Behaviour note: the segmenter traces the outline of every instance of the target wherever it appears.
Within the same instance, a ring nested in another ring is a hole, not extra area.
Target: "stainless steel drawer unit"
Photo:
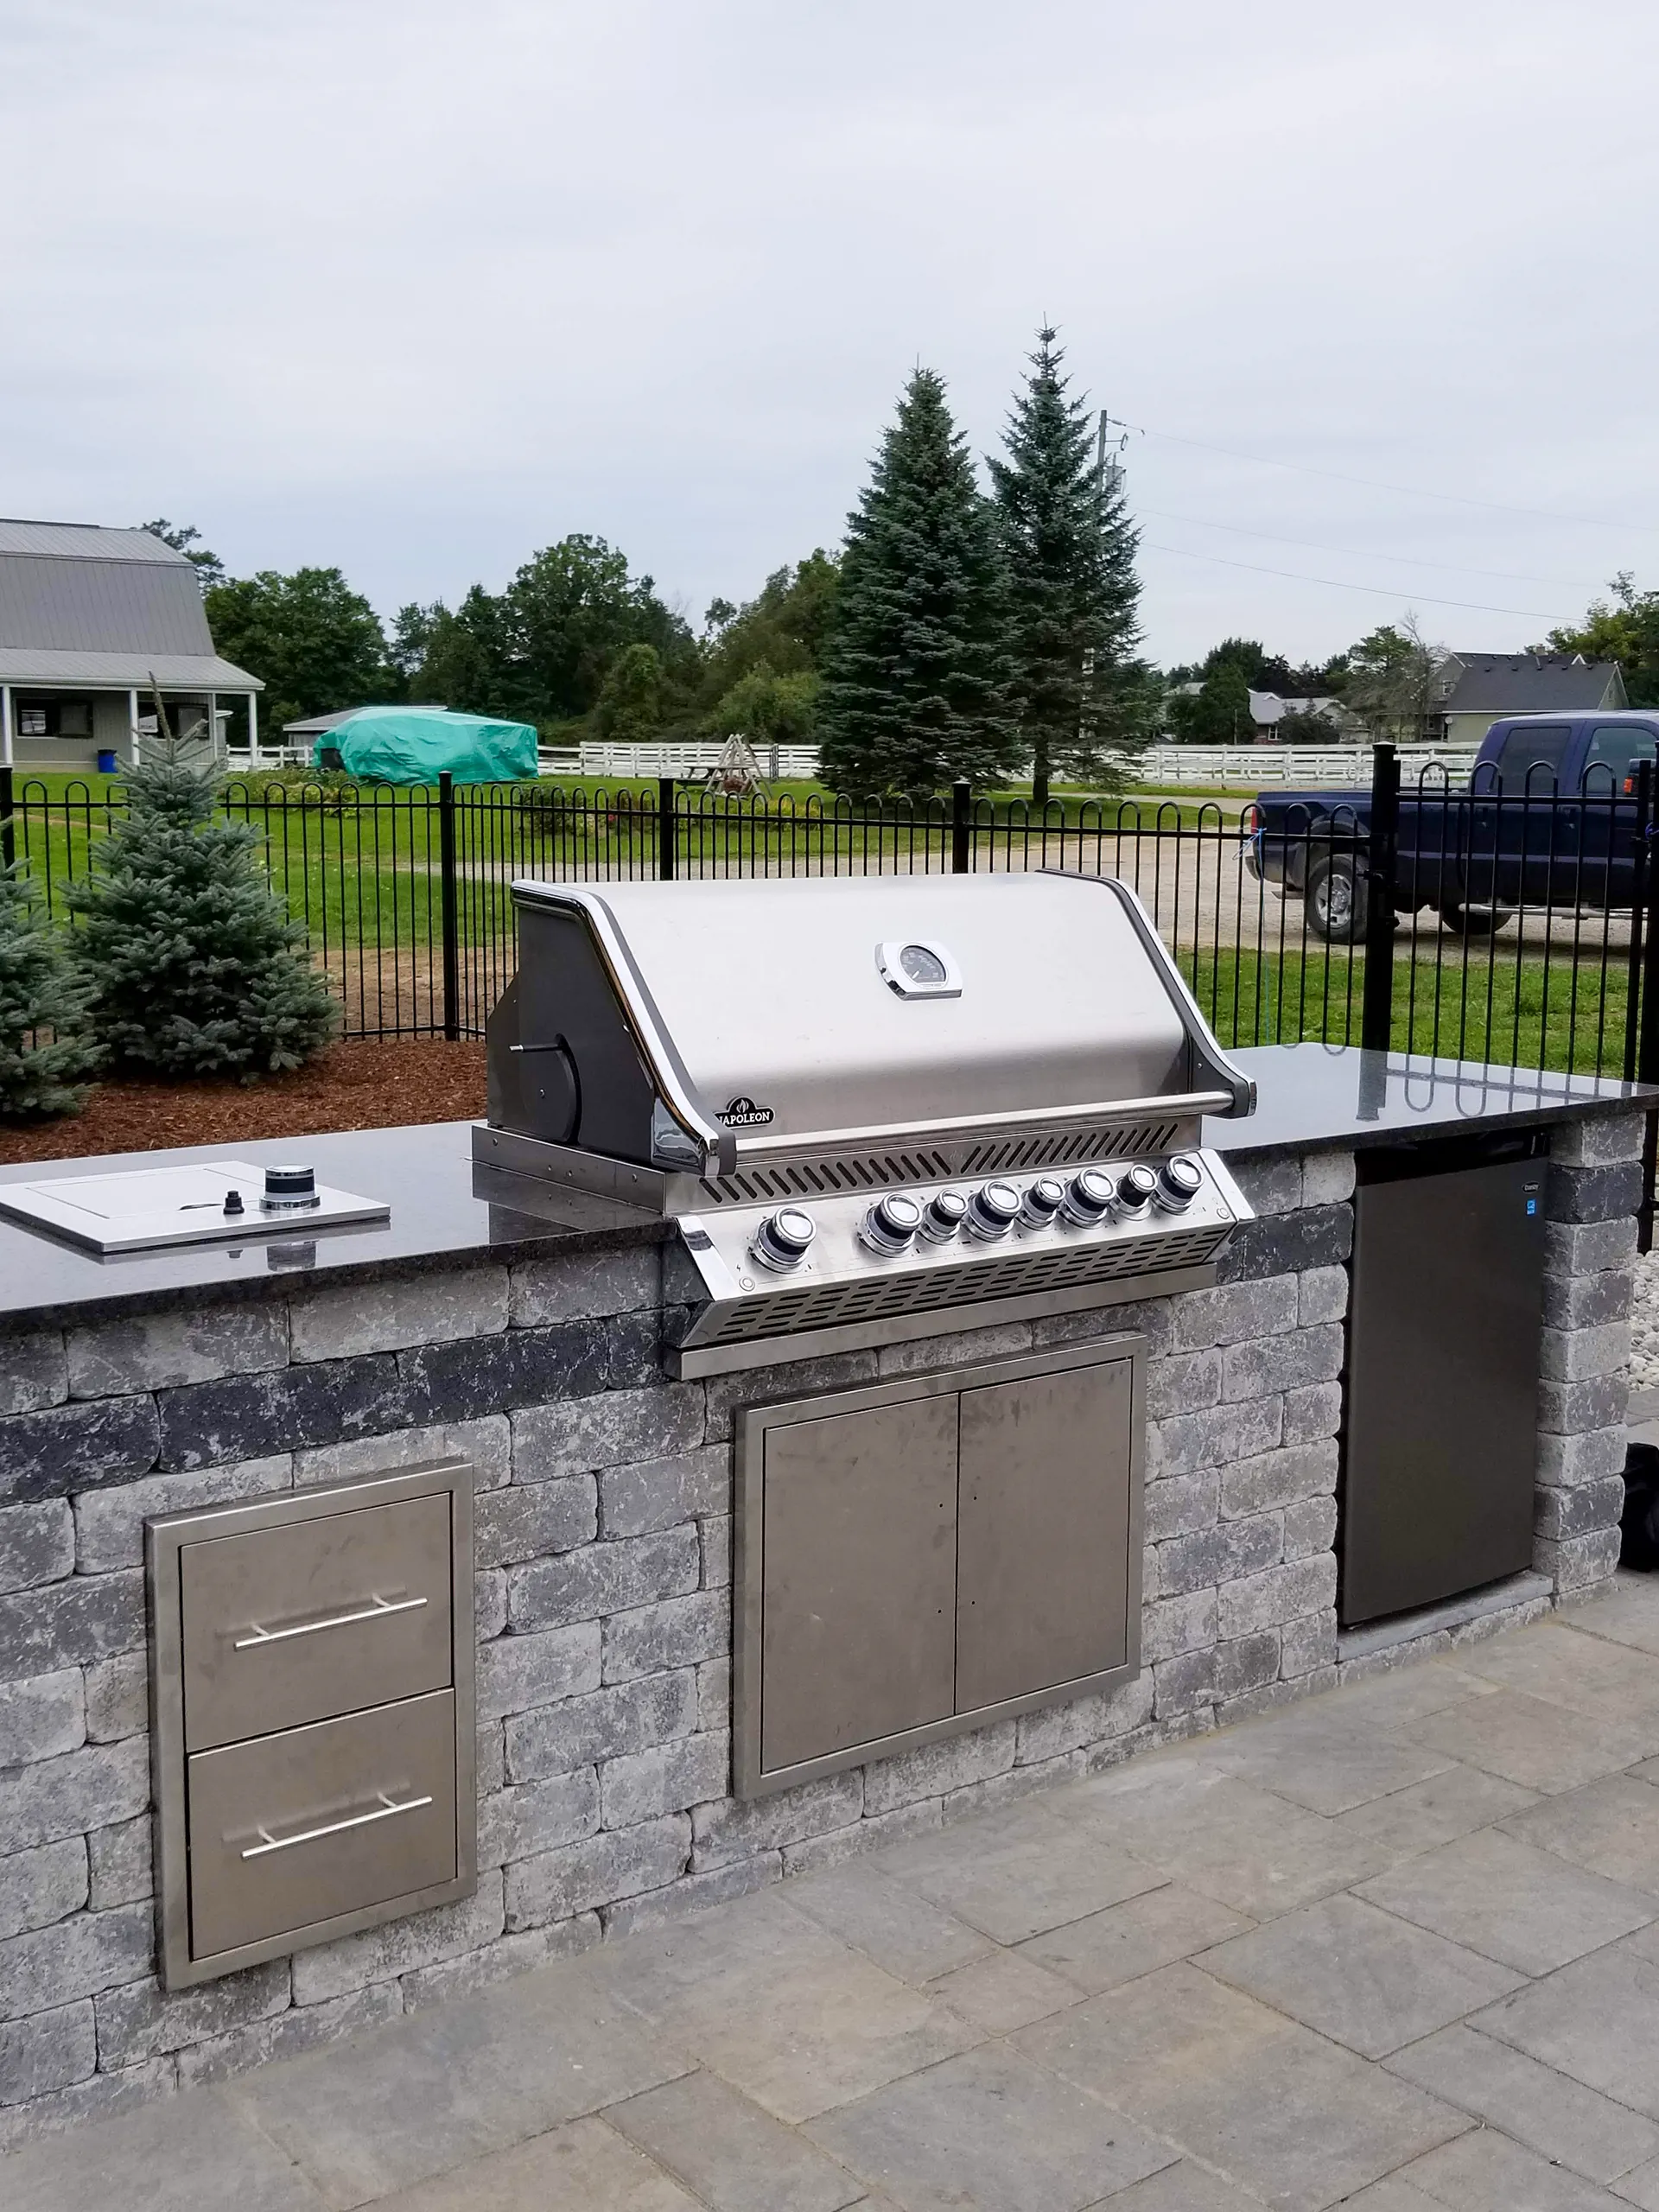
[[[147,1524],[153,1765],[164,1980],[176,1988],[472,1892],[476,1881],[471,1466],[454,1460],[336,1488],[161,1517]]]

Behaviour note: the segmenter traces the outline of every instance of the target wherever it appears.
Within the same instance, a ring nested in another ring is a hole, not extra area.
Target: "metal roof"
[[[264,682],[212,653],[61,651],[13,647],[0,643],[0,682],[16,688],[146,690],[152,676],[166,689],[249,692],[264,690]]]
[[[122,560],[171,566],[190,566],[184,556],[142,529],[106,527],[102,525],[0,518],[0,553],[76,559]]]
[[[1624,707],[1626,696],[1619,664],[1615,661],[1587,662],[1579,655],[1459,653],[1451,657],[1461,671],[1448,695],[1435,702],[1438,711],[1449,715],[1481,712],[1499,715]]]
[[[50,651],[212,655],[213,645],[194,571],[188,563],[166,564],[99,558],[74,559],[0,552],[0,647]]]

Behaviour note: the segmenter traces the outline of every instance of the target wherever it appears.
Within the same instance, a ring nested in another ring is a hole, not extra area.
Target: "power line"
[[[1515,581],[1533,582],[1576,591],[1593,592],[1597,588],[1575,580],[1519,572],[1490,570],[1474,564],[1446,563],[1410,556],[1390,556],[1373,549],[1367,550],[1299,538],[1145,507],[1137,507],[1137,513],[1154,515],[1201,528],[1295,545],[1309,550],[1326,550],[1360,559],[1381,559],[1401,565],[1429,568],[1444,573],[1471,574]]]
[[[1641,534],[1659,535],[1653,526],[1573,515],[1559,511],[1541,510],[1401,485],[1240,451],[1205,442],[1121,422],[1120,427],[1137,433],[1249,462],[1416,498],[1421,498],[1515,515],[1565,522],[1616,531],[1635,531]]]
[[[1142,540],[1147,549],[1183,557],[1370,595],[1417,601],[1428,604],[1514,615],[1546,621],[1557,620],[1557,615],[1536,610],[1523,610],[1402,591],[1397,587],[1370,587],[1255,564]]]

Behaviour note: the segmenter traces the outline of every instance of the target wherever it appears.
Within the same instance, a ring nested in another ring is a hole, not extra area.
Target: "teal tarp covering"
[[[534,726],[418,707],[369,707],[357,712],[317,737],[313,755],[319,766],[325,748],[338,750],[344,770],[360,779],[403,784],[430,784],[446,769],[459,784],[534,779],[537,772],[537,737]]]

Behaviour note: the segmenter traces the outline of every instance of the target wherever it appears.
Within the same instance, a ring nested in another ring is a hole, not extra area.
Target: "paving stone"
[[[366,2035],[402,2015],[402,1985],[390,1981],[373,1985],[329,2002],[289,2009],[181,2049],[175,2060],[181,2088],[203,2087],[223,2082],[356,2035]]]
[[[1542,1975],[1647,1923],[1659,1914],[1659,1899],[1603,1878],[1509,1835],[1488,1830],[1458,1840],[1387,1872],[1363,1886],[1358,1894],[1397,1915],[1532,1975]]]
[[[36,1503],[0,1508],[0,1593],[10,1592],[60,1580],[72,1573],[74,1566],[74,1533],[72,1510],[66,1499],[53,1499]]]
[[[602,2207],[605,2212],[696,2212],[696,2201],[602,2120],[589,2117],[550,2131],[521,2144],[488,2154],[459,2174],[436,2177],[397,2197],[398,2212],[582,2212]]]
[[[598,1478],[601,1525],[607,1536],[636,1535],[675,1526],[694,1517],[729,1512],[731,1500],[730,1452],[725,1445],[711,1445],[664,1459],[605,1469]]]
[[[921,1985],[993,1951],[991,1941],[976,1928],[867,1860],[836,1868],[790,1885],[791,1905],[901,1980]]]
[[[593,1541],[598,1530],[597,1490],[593,1475],[579,1475],[532,1484],[512,1484],[477,1499],[475,1510],[475,1560],[484,1567],[525,1562],[567,1552]]]
[[[514,1481],[533,1481],[676,1455],[703,1443],[703,1401],[702,1385],[675,1384],[630,1390],[619,1390],[517,1411],[512,1417]]]
[[[864,2198],[864,2183],[796,2133],[782,2126],[760,2107],[704,2071],[697,2071],[607,2109],[606,2119],[721,2212],[836,2212]]]
[[[111,1396],[283,1367],[289,1359],[288,1319],[281,1301],[273,1300],[120,1317],[67,1332],[67,1351],[70,1395],[79,1400]]]
[[[1247,1931],[1253,1924],[1247,1917],[1194,1891],[1172,1882],[1134,1896],[1122,1903],[1033,1936],[1020,1945],[1020,1955],[1058,1974],[1090,1996],[1120,1986]]]
[[[700,1553],[695,1528],[681,1528],[645,1536],[588,1544],[556,1559],[541,1560],[508,1571],[510,1615],[515,1630],[537,1630],[597,1618],[697,1590],[700,1573]]]
[[[1446,1757],[1395,1741],[1379,1731],[1352,1725],[1322,1700],[1293,1713],[1280,1715],[1230,1731],[1205,1746],[1202,1756],[1207,1764],[1321,1815],[1334,1815],[1427,1779],[1452,1764]]]
[[[725,1798],[729,1786],[731,1768],[729,1736],[721,1733],[690,1735],[669,1744],[603,1763],[599,1770],[602,1825],[608,1829],[626,1829],[664,1814],[683,1811],[692,1806]]]
[[[505,1870],[506,1925],[512,1931],[543,1924],[670,1883],[685,1872],[690,1854],[690,1822],[683,1813],[677,1813],[515,1862]]]
[[[1458,2208],[1458,2212],[1615,2212],[1615,2201],[1600,2190],[1571,2175],[1490,2128],[1475,2129],[1401,2169],[1393,2178],[1396,2184],[1418,2190],[1431,2202]]]
[[[537,1632],[504,1635],[484,1643],[479,1652],[477,1695],[480,1715],[497,1719],[548,1706],[600,1687],[602,1631],[598,1621],[586,1621]]]
[[[1659,1900],[1659,1787],[1634,1776],[1617,1775],[1544,1801],[1505,1820],[1507,1834],[1598,1875]]]
[[[82,1677],[79,1669],[73,1668],[20,1681],[0,1681],[0,1753],[7,1765],[18,1766],[76,1751],[85,1740],[86,1728]]]
[[[20,2019],[0,2023],[0,2106],[17,2105],[67,2088],[92,2075],[98,2062],[93,2005],[85,1999]]]
[[[1111,2212],[1255,2212],[1259,2202],[1190,2161],[1182,2159],[1116,2195],[1111,2202]],[[1368,2212],[1386,2212],[1386,2207],[1368,2208]],[[1350,2201],[1357,2209],[1364,2199],[1357,2197]],[[1397,2212],[1414,2212],[1414,2207],[1397,2208]]]
[[[343,1285],[309,1292],[289,1301],[293,1360],[306,1362],[411,1348],[435,1343],[481,1338],[505,1330],[507,1323],[507,1274],[504,1267],[491,1266]]]
[[[290,2001],[289,1961],[282,1959],[185,1990],[164,1992],[152,1975],[105,1992],[97,2000],[100,2061],[106,2069],[127,2065],[197,2043],[285,2011]]]
[[[606,1758],[627,1755],[692,1732],[698,1722],[696,1671],[688,1669],[604,1688],[509,1717],[505,1726],[508,1774],[514,1782],[531,1781]]]
[[[147,1473],[156,1463],[160,1438],[157,1407],[153,1397],[137,1395],[54,1406],[0,1419],[0,1503],[37,1502],[130,1479]]]
[[[109,2074],[96,2074],[67,2088],[34,2098],[17,2107],[0,2108],[0,2152],[13,2154],[5,2171],[9,2184],[22,2186],[26,2176],[36,2189],[39,2212],[66,2212],[80,2205],[77,2178],[64,2183],[56,2170],[61,2154],[61,2139],[92,2124],[130,2114],[168,2094],[177,2086],[177,2061],[166,2057]],[[49,2146],[43,2179],[38,2168],[32,2177],[16,2154],[19,2149],[39,2143]],[[192,2212],[188,2198],[177,2196],[149,2200],[154,2212],[172,2212],[181,2204]],[[197,2200],[203,2209],[222,2202],[221,2196]],[[167,2185],[178,2189],[178,2176],[168,2174]],[[128,2191],[127,2202],[139,2202]]]
[[[1077,2002],[1077,1986],[1013,1950],[1000,1948],[936,1979],[929,1986],[957,2012],[992,2035],[1005,2035]]]
[[[1659,2078],[1651,2063],[1653,2050],[1659,2049],[1659,1979],[1645,1932],[1584,1956],[1475,2015],[1468,2024],[1626,2107],[1659,2120]]]
[[[586,1765],[540,1781],[510,1786],[481,1796],[479,1810],[479,1862],[481,1867],[499,1866],[596,1834],[601,1823],[599,1788],[596,1768]]]
[[[60,1757],[0,1771],[0,1832],[13,1851],[105,1827],[143,1812],[149,1803],[149,1746],[140,1739],[105,1746],[87,1746]]]
[[[1646,2159],[1659,2156],[1659,2130],[1652,2122],[1500,2042],[1461,2025],[1456,2025],[1394,2053],[1387,2062],[1389,2069],[1516,2139],[1540,2155],[1592,2180],[1609,2184]]]
[[[70,1836],[51,1843],[10,1852],[0,1858],[0,1939],[60,1922],[87,1903],[88,1895],[87,1846],[79,1836]]]
[[[82,1492],[74,1501],[77,1562],[82,1575],[103,1573],[121,1568],[142,1567],[144,1556],[144,1523],[149,1518],[194,1508],[254,1498],[290,1489],[293,1482],[292,1454],[283,1453],[193,1472],[157,1475],[118,1487]]]
[[[603,1623],[603,1672],[606,1681],[619,1681],[716,1658],[730,1649],[732,1640],[731,1600],[728,1588],[705,1589],[609,1615]]]
[[[968,1830],[947,1830],[939,1840],[900,1847],[883,1863],[887,1875],[978,1929],[995,1943],[1009,1945],[1090,1915],[1160,1885],[1162,1875],[1081,1828],[1055,1819],[1042,1807],[1034,1804]]]
[[[293,1995],[296,2007],[317,2004],[468,1952],[501,1935],[504,1928],[503,1883],[498,1869],[482,1869],[476,1895],[296,1953],[292,1962]]]
[[[612,1253],[584,1253],[526,1261],[512,1268],[511,1318],[514,1326],[538,1325],[583,1319],[603,1318],[658,1306],[661,1298],[662,1248]]]
[[[1525,1693],[1503,1689],[1485,1699],[1470,1700],[1411,1724],[1408,1732],[1413,1741],[1548,1796],[1565,1791],[1631,1764],[1647,1753],[1652,1732],[1636,1722],[1598,1719]]]
[[[10,1331],[0,1336],[0,1415],[32,1412],[61,1402],[67,1396],[67,1376],[62,1332],[54,1330]]]
[[[90,1995],[149,1974],[155,1942],[152,1915],[147,1906],[128,1906],[98,1914],[86,1913],[0,1942],[0,2018],[12,2019],[34,2014],[71,1999]]]
[[[15,1680],[93,1662],[142,1645],[145,1636],[143,1576],[141,1571],[79,1577],[0,1598],[0,1680]]]

